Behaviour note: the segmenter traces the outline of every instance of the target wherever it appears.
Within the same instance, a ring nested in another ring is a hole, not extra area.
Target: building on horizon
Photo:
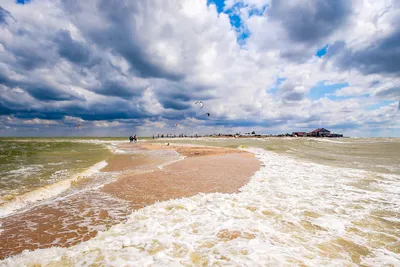
[[[330,135],[331,133],[330,131],[324,128],[320,128],[316,129],[309,133],[309,136],[316,137],[326,137]]]

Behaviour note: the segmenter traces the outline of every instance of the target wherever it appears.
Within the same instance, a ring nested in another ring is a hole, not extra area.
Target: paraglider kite
[[[201,107],[199,108],[203,108],[204,104],[203,106],[203,102],[198,100],[198,101],[195,102],[195,104],[200,104]]]

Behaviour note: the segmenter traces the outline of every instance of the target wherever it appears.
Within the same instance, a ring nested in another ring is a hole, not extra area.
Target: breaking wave
[[[172,200],[155,204],[134,212],[127,221],[98,234],[95,238],[70,248],[53,248],[28,252],[6,259],[0,263],[9,266],[44,264],[89,266],[93,264],[122,266],[127,265],[147,266],[186,265],[212,265],[257,266],[274,265],[341,266],[359,264],[375,266],[396,265],[400,260],[398,248],[399,238],[395,225],[400,212],[398,193],[400,186],[400,177],[396,175],[384,176],[360,170],[333,167],[297,160],[260,149],[249,149],[261,161],[263,166],[237,194],[199,194],[189,198]]]
[[[96,173],[107,165],[107,161],[101,161],[82,172],[74,175],[67,179],[62,180],[52,184],[47,185],[26,193],[22,195],[16,196],[10,201],[5,203],[0,206],[0,218],[8,215],[16,211],[24,208],[29,207],[36,202],[47,199],[51,198],[58,195],[66,190],[71,187],[71,182],[75,180],[80,177],[88,177],[95,173]],[[57,171],[51,176],[57,176],[63,171]]]

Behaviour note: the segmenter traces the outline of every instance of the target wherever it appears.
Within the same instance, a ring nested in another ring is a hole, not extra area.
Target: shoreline
[[[85,179],[96,173],[100,171],[107,166],[107,162],[103,160],[89,167],[83,171],[73,175],[69,178],[55,182],[55,183],[36,188],[31,191],[18,195],[14,196],[10,201],[2,203],[0,206],[0,219],[8,216],[14,213],[23,212],[25,208],[29,208],[29,205],[39,204],[40,201],[44,201],[50,199],[59,195],[66,191],[70,188],[73,183],[78,181],[81,179]]]
[[[258,265],[307,265],[324,266],[334,261],[346,265],[366,265],[371,266],[396,265],[400,259],[396,232],[399,214],[397,209],[396,194],[399,188],[400,176],[397,157],[399,141],[390,142],[371,140],[353,142],[348,146],[323,142],[313,142],[312,147],[299,142],[287,145],[279,142],[266,145],[262,143],[250,143],[248,151],[260,161],[262,166],[237,193],[200,193],[194,196],[134,206],[127,200],[118,199],[98,190],[87,184],[85,193],[36,210],[37,216],[47,216],[43,224],[32,225],[32,213],[6,224],[5,229],[12,223],[18,228],[27,229],[28,234],[40,234],[58,231],[60,240],[52,249],[46,244],[40,246],[32,240],[31,252],[25,251],[0,262],[5,266],[28,265],[48,266],[101,265],[113,262],[119,265],[222,265],[249,266]],[[141,142],[137,144],[127,144],[123,151],[130,152],[114,160],[124,169],[131,164],[164,159],[166,174],[172,167],[175,172],[183,171],[192,176],[198,171],[186,164],[184,169],[177,169],[183,162],[173,150],[164,149],[167,143],[151,145],[155,150],[145,149],[142,145],[150,142]],[[124,171],[130,180],[151,168],[159,169],[156,164]],[[211,156],[203,157],[194,148],[185,159],[196,163],[200,160],[215,159]],[[315,157],[306,158],[284,150],[295,148]],[[330,163],[329,157],[337,158],[338,153],[345,156],[340,162]],[[168,191],[176,186],[167,187],[155,182],[156,186]],[[395,168],[390,174],[382,170],[382,166]],[[72,220],[63,225],[64,221],[58,222],[56,217]],[[113,173],[95,174],[94,181],[101,175],[108,176]],[[9,244],[18,243],[18,239],[10,239]],[[118,173],[114,173],[114,178],[106,180],[113,183]],[[49,243],[54,236],[46,235]],[[320,155],[329,159],[319,161]],[[223,146],[227,143],[211,143]],[[229,155],[242,157],[246,154]],[[354,165],[354,160],[363,165]],[[366,158],[359,158],[361,152]],[[237,141],[236,146],[243,151]],[[156,150],[157,146],[161,146],[162,150]],[[125,199],[132,197],[127,193]],[[30,229],[40,227],[39,231]]]
[[[179,145],[171,144],[170,146],[148,143],[141,145],[141,149],[154,150],[172,150],[177,152],[185,158],[163,165],[163,167],[146,173],[138,174],[122,174],[115,182],[105,185],[101,190],[117,197],[140,204],[150,205],[158,201],[164,201],[184,197],[189,197],[201,193],[233,193],[238,192],[238,189],[248,183],[251,177],[261,166],[260,162],[256,159],[254,155],[248,152],[236,149],[193,145]]]
[[[52,202],[39,203],[28,210],[22,210],[0,219],[2,225],[0,255],[0,259],[21,253],[25,249],[31,250],[55,246],[68,247],[88,240],[96,236],[99,230],[105,230],[113,225],[121,223],[134,211],[161,201],[191,196],[201,193],[235,193],[241,187],[248,183],[251,177],[262,166],[252,153],[236,149],[195,145],[172,145],[168,146],[144,141],[136,144],[120,144],[116,146],[114,155],[98,173],[100,177],[114,174],[118,174],[116,180],[105,182],[99,189],[94,188],[82,193],[73,194],[65,199]],[[76,190],[93,182],[98,176],[94,176],[74,185]],[[29,225],[35,225],[34,229]]]

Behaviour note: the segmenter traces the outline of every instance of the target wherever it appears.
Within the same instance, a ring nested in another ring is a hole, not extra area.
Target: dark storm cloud
[[[13,111],[10,109],[4,106],[1,100],[0,101],[0,115],[8,115],[13,114]]]
[[[76,100],[85,101],[84,97],[70,90],[62,88],[59,88],[59,86],[54,86],[44,83],[32,81],[20,81],[12,80],[8,78],[0,72],[0,84],[4,85],[11,89],[14,88],[20,88],[33,97],[39,100],[46,101],[55,101]],[[0,99],[8,95],[9,91],[5,92],[4,91],[4,95],[0,96]]]
[[[33,97],[25,90],[18,89],[18,90],[7,88],[9,87],[2,86],[0,89],[0,103],[2,116],[3,115],[13,114],[19,117],[28,118],[35,118],[33,117],[56,119],[62,118],[64,111],[67,106],[59,106],[58,108],[54,101],[47,101],[41,102]],[[61,114],[62,115],[56,115],[54,114]]]
[[[167,94],[165,93],[160,92],[160,95],[166,98],[170,98],[179,101],[183,101],[187,102],[190,101],[194,101],[195,99],[193,95],[193,93],[187,91],[183,91],[179,92],[179,91],[177,92],[168,92]]]
[[[8,12],[8,11],[4,9],[0,6],[0,24],[5,23],[7,23],[7,20],[6,22],[7,17],[11,16],[10,12]]]
[[[0,82],[7,90],[0,90],[0,114],[26,119],[35,118],[53,120],[59,120],[66,116],[78,117],[87,120],[148,119],[155,115],[148,113],[147,101],[142,98],[146,89],[152,86],[154,97],[168,112],[162,116],[167,119],[183,119],[188,114],[197,115],[191,111],[195,100],[212,98],[209,86],[183,82],[184,74],[179,71],[164,64],[164,59],[148,50],[149,43],[159,36],[148,36],[148,32],[159,28],[159,25],[141,24],[139,20],[153,10],[147,1],[128,2],[122,3],[115,1],[92,1],[93,5],[88,10],[81,1],[67,0],[62,3],[65,16],[60,12],[60,27],[52,24],[50,28],[42,21],[28,25],[23,24],[23,20],[16,20],[15,25],[5,25],[13,36],[12,40],[2,45],[10,57],[4,57],[4,66],[0,66]],[[98,95],[113,96],[113,98],[96,97],[87,99],[70,88],[84,88]],[[74,39],[72,33],[65,28],[65,19],[70,19],[82,38],[78,41]],[[87,22],[88,12],[93,13],[100,23],[96,25]],[[161,32],[162,38],[168,38],[173,29],[167,27]],[[1,9],[1,20],[12,15]],[[124,62],[121,57],[128,63],[128,73]],[[73,63],[72,67],[61,58]],[[45,27],[49,32],[42,32]],[[145,16],[144,21],[150,20]]]
[[[293,5],[290,1],[272,0],[271,7],[267,10],[267,14],[274,19],[281,21],[282,24],[286,31],[288,36],[292,41],[306,43],[313,43],[317,42],[333,33],[337,29],[344,23],[345,23],[351,12],[351,3],[347,0],[337,0],[333,1],[329,0],[321,0],[303,1],[297,5]]]
[[[70,0],[63,3],[65,11],[76,18],[75,21],[79,27],[94,43],[103,48],[109,50],[109,49],[125,58],[130,64],[133,73],[143,78],[163,78],[176,81],[184,79],[184,74],[178,72],[172,68],[163,67],[156,56],[147,52],[147,42],[146,38],[147,32],[152,27],[157,27],[156,25],[140,24],[134,16],[140,13],[145,14],[151,11],[151,5],[146,1],[138,1],[126,2],[102,0],[94,1],[93,8],[97,9],[97,13],[104,22],[101,24],[108,26],[97,28],[91,28],[86,25],[86,21],[82,19],[84,10],[80,7],[78,0]]]
[[[400,31],[396,31],[391,34],[390,35],[363,49],[354,51],[345,47],[344,42],[337,42],[330,47],[328,51],[328,58],[334,58],[335,62],[340,68],[345,69],[354,68],[365,74],[377,74],[396,75],[400,75]]]
[[[0,84],[6,85],[9,84],[10,80],[8,79],[7,75],[5,75],[0,69]]]
[[[74,94],[66,90],[62,90],[58,88],[52,87],[30,84],[25,86],[24,85],[24,89],[33,97],[39,100],[46,101],[56,101],[77,100],[84,100],[84,98],[83,97],[76,94]]]
[[[12,113],[16,118],[23,119],[33,119],[35,118],[49,120],[60,120],[64,118],[64,116],[68,115],[68,112],[56,111],[51,111],[49,112],[32,109],[28,109],[30,110],[21,110],[15,111]]]
[[[34,29],[27,27],[26,28],[20,24],[14,19],[14,25],[4,25],[4,27],[11,36],[13,37],[8,39],[8,41],[0,42],[6,51],[5,52],[3,58],[6,60],[1,63],[5,63],[9,69],[21,74],[27,71],[32,71],[39,68],[48,67],[52,66],[54,62],[53,55],[54,47],[53,43],[48,41],[47,37],[41,37],[41,33],[38,34]]]
[[[101,86],[92,90],[98,94],[109,96],[115,96],[127,99],[129,99],[133,97],[138,97],[142,96],[143,93],[146,88],[145,86],[138,86],[134,84],[128,85],[118,81],[107,80],[107,81],[102,82]]]
[[[175,81],[180,80],[184,78],[183,74],[178,74],[167,70],[159,66],[155,63],[151,62],[151,58],[147,57],[144,52],[141,48],[134,44],[134,40],[128,42],[116,43],[112,45],[116,51],[120,54],[130,63],[134,70],[132,71],[139,76],[145,78],[164,78]]]
[[[88,61],[90,56],[90,52],[88,48],[87,48],[82,44],[73,40],[71,37],[70,32],[65,30],[61,30],[56,34],[55,41],[58,47],[58,52],[60,56],[67,59],[72,62],[77,64],[84,63]]]
[[[127,119],[143,119],[151,117],[153,115],[142,110],[135,105],[132,105],[132,102],[121,99],[116,99],[114,100],[108,99],[105,101],[100,101],[95,103],[68,108],[69,116],[79,117],[85,120],[104,120]]]
[[[166,98],[167,99],[162,99],[160,102],[164,108],[168,109],[181,110],[185,110],[190,108],[191,106],[189,103],[185,102],[184,102],[177,100]]]
[[[30,45],[23,47],[15,47],[17,48],[12,47],[8,50],[13,53],[17,61],[17,65],[19,65],[15,67],[21,68],[27,71],[29,71],[42,67],[49,62],[48,61],[47,55],[44,54],[43,51],[48,51],[52,49],[48,49],[45,47],[38,47],[28,46]]]
[[[120,100],[117,99],[97,102],[90,104],[84,102],[70,101],[63,105],[60,105],[56,102],[44,102],[39,105],[35,102],[30,103],[26,101],[22,102],[18,102],[17,99],[4,98],[0,97],[0,115],[14,115],[16,118],[29,119],[35,118],[51,120],[59,120],[64,118],[64,116],[78,117],[87,120],[107,120],[140,118],[144,119],[152,116],[153,115],[143,111],[136,107],[131,105],[130,101]]]
[[[195,115],[195,113],[190,113],[190,109],[193,108],[197,109],[199,106],[194,104],[195,100],[200,100],[205,101],[213,98],[208,91],[212,89],[210,86],[199,85],[195,85],[183,82],[164,81],[156,84],[155,89],[156,93],[156,97],[158,101],[164,108],[168,109],[181,111],[186,110],[186,115],[190,114]]]

